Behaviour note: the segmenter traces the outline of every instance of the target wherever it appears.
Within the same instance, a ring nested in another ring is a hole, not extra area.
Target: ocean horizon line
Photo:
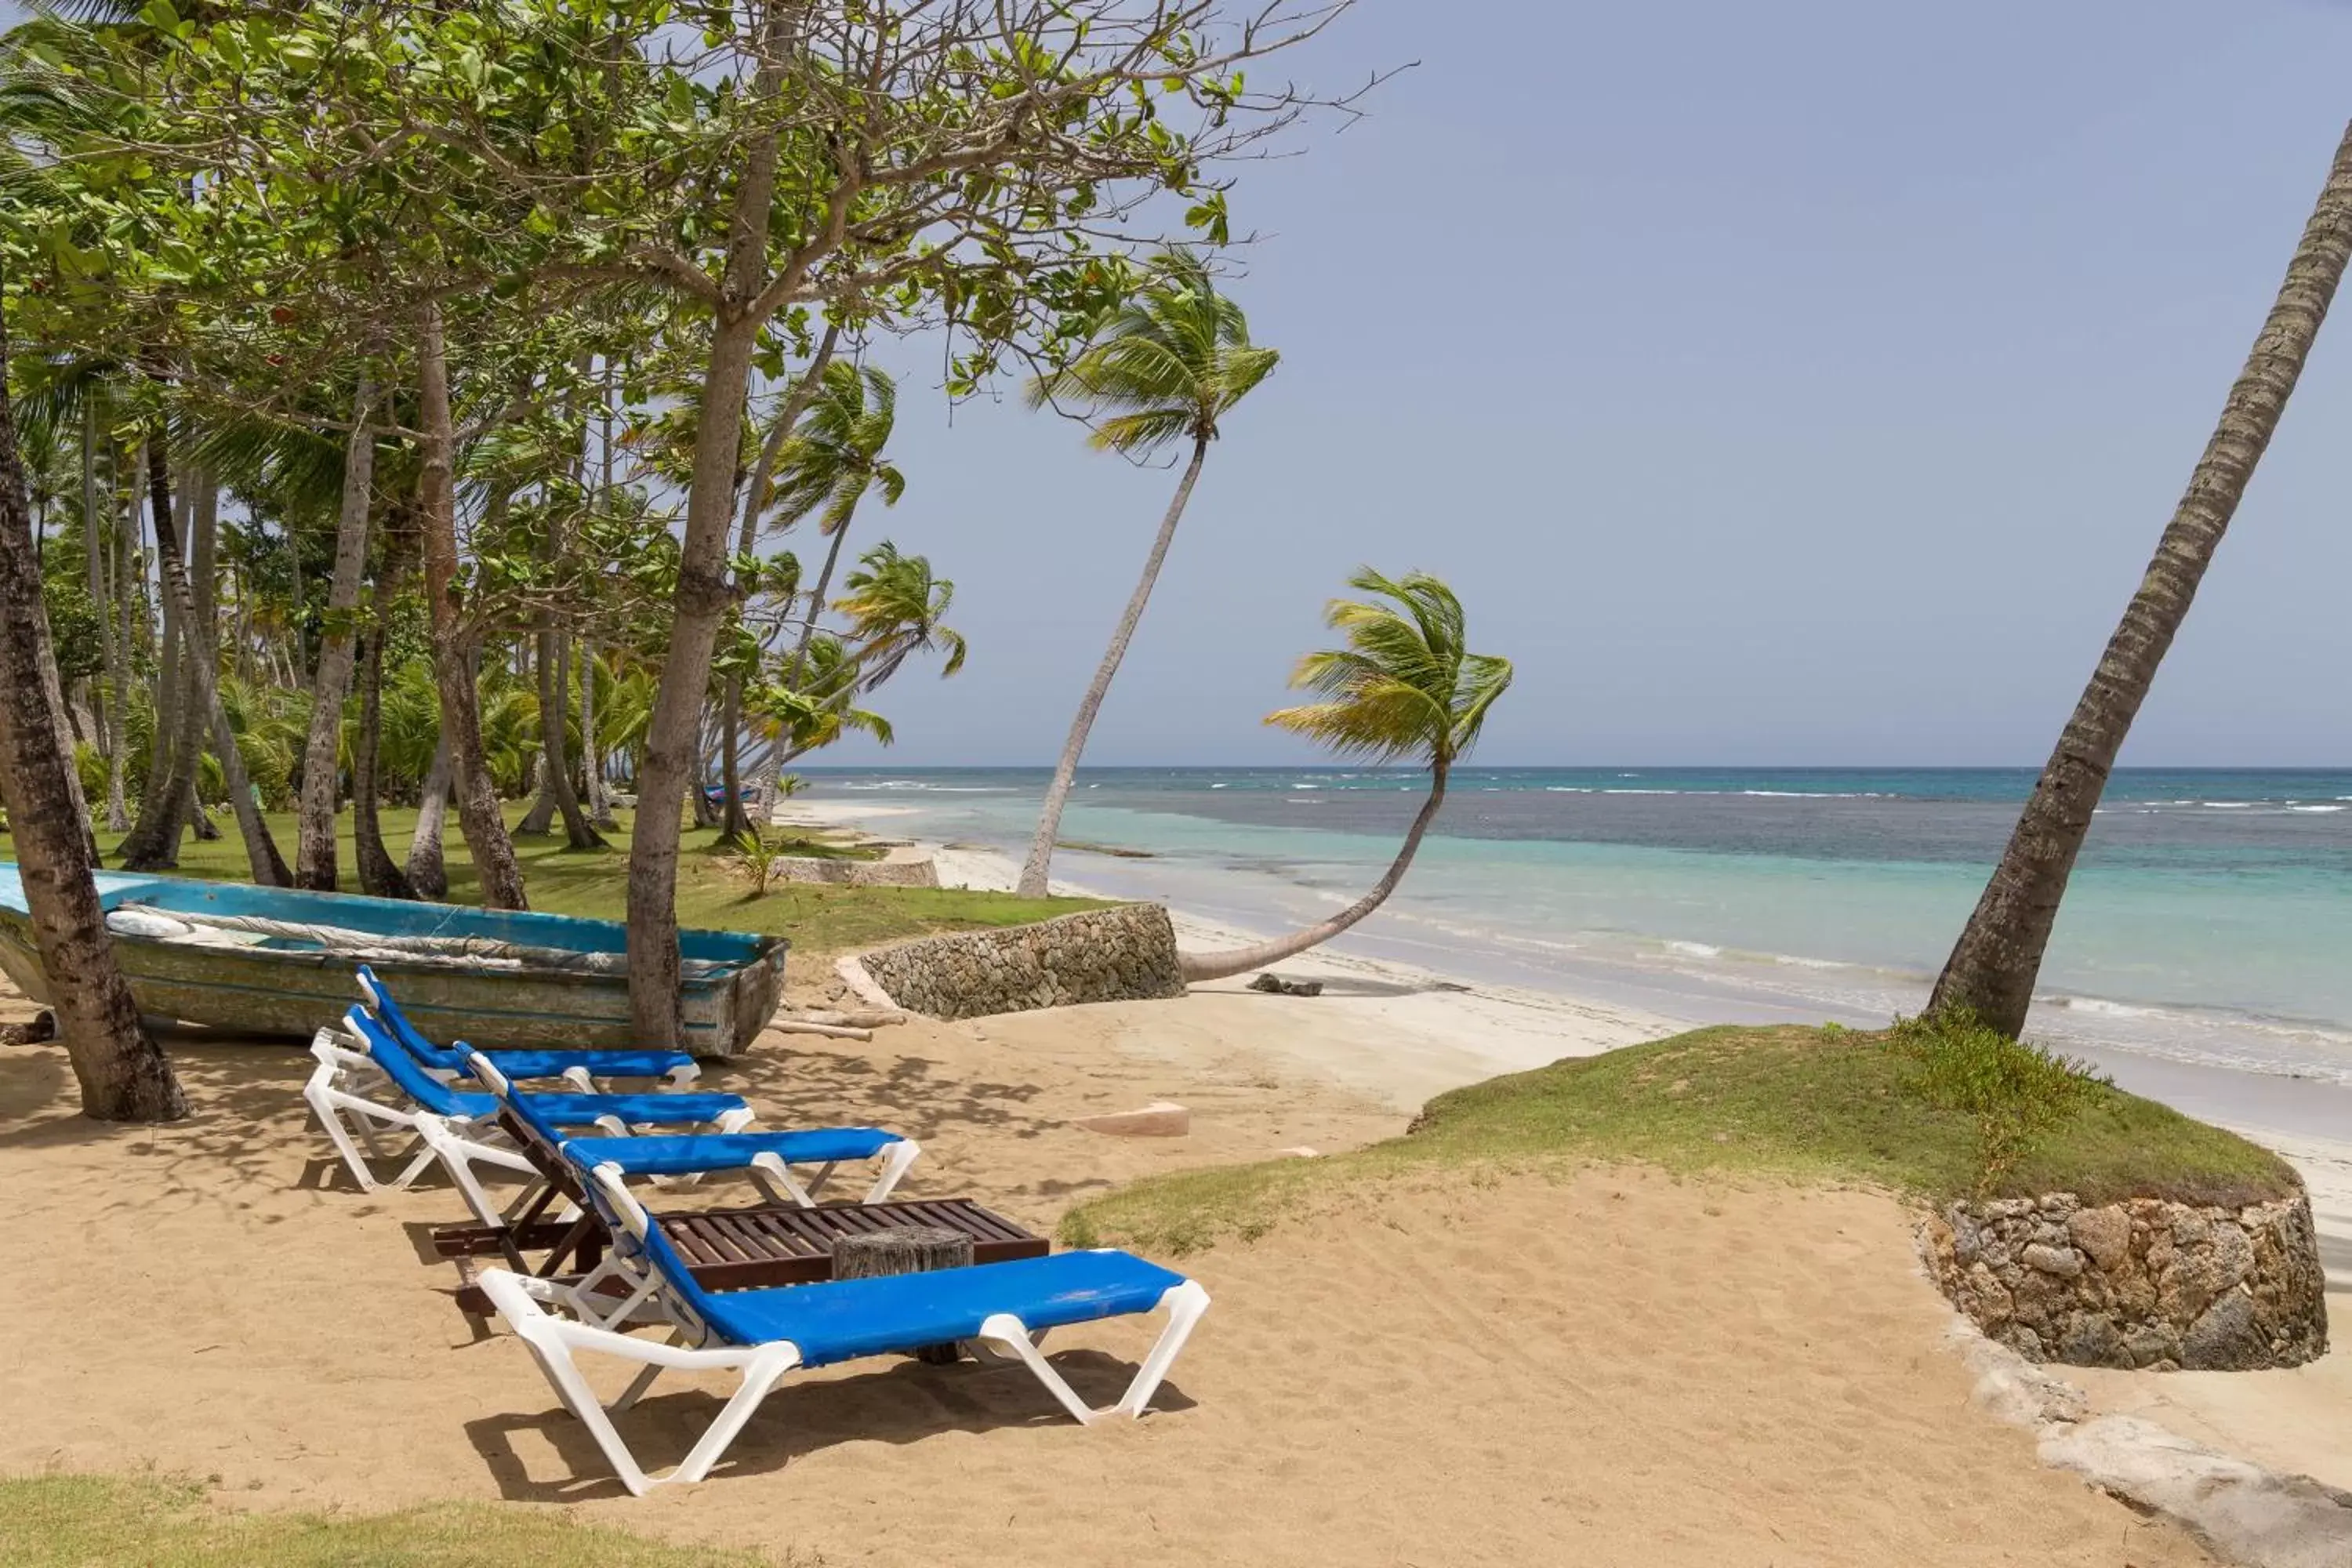
[[[1565,772],[1653,772],[2040,773],[2044,763],[1792,763],[1713,762],[1472,763],[1457,764],[1454,773]],[[1325,763],[1165,762],[1081,764],[1078,773],[1173,772],[1276,773],[1289,772],[1424,774],[1427,769],[1419,765]],[[1053,763],[877,763],[796,764],[789,771],[803,774],[995,772],[1052,773]],[[2191,774],[2326,774],[2352,773],[2352,760],[2336,763],[2135,763],[2115,767],[2110,777],[2141,773]]]

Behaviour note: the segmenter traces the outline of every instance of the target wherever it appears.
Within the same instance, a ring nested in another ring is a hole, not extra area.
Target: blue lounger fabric
[[[788,1164],[827,1163],[868,1159],[904,1139],[897,1134],[871,1127],[846,1127],[809,1131],[663,1136],[575,1138],[563,1142],[564,1152],[587,1170],[604,1163],[616,1163],[627,1174],[656,1176],[710,1173],[748,1167],[755,1156],[771,1152]]]
[[[692,1065],[695,1059],[688,1053],[647,1050],[520,1050],[497,1053],[494,1058],[510,1079],[554,1078],[577,1066],[598,1077],[663,1077],[680,1067]],[[438,1047],[415,1027],[370,966],[362,964],[358,975],[393,1038],[428,1066],[436,1069],[471,1074],[467,1047],[461,1041],[452,1047]]]
[[[656,1225],[644,1241],[650,1259],[715,1334],[740,1346],[788,1341],[799,1350],[803,1366],[814,1366],[977,1336],[986,1318],[1010,1312],[1033,1331],[1152,1310],[1184,1277],[1129,1254],[1115,1251],[1070,1251],[1042,1258],[904,1275],[731,1292],[705,1291]]]
[[[600,1117],[614,1116],[631,1123],[700,1124],[748,1104],[740,1096],[714,1093],[672,1093],[636,1095],[572,1094],[517,1096],[530,1100],[532,1112],[551,1126],[593,1125]],[[493,1095],[454,1091],[432,1077],[405,1049],[394,1042],[381,1023],[362,1008],[354,1006],[345,1016],[366,1043],[371,1058],[418,1103],[437,1115],[478,1119],[496,1114],[499,1103]]]

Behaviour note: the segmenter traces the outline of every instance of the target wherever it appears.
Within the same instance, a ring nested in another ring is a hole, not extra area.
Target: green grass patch
[[[720,847],[715,829],[688,829],[681,843],[677,898],[678,920],[685,926],[782,934],[811,956],[861,950],[888,942],[946,931],[1020,925],[1097,906],[1097,900],[1059,898],[1027,900],[1006,894],[932,889],[873,888],[772,882],[766,895],[756,896],[741,856]],[[571,850],[562,835],[519,837],[514,841],[530,906],[537,910],[617,921],[625,919],[629,812],[616,812],[621,827],[604,849]],[[225,811],[221,813],[222,837],[213,841],[183,840],[179,874],[230,881],[248,880],[244,847]],[[452,811],[443,840],[452,901],[479,903],[478,881]],[[405,807],[383,812],[383,837],[396,860],[404,858],[417,813]],[[338,816],[340,885],[348,891],[359,887],[349,810]],[[292,859],[298,830],[291,814],[272,814],[268,820],[284,855]],[[100,834],[101,851],[111,865],[120,835]],[[510,828],[527,810],[527,803],[509,803],[507,813]]]
[[[592,1563],[606,1568],[768,1568],[793,1560],[702,1547],[673,1547],[615,1530],[572,1523],[551,1510],[447,1503],[378,1515],[226,1511],[208,1505],[202,1486],[87,1474],[0,1479],[0,1560],[16,1568],[86,1568],[94,1564],[136,1564],[142,1568],[469,1568],[481,1563],[551,1564]]]
[[[1063,1237],[1073,1245],[1123,1245],[1175,1254],[1228,1237],[1252,1238],[1292,1215],[1313,1211],[1355,1183],[1452,1169],[1477,1169],[1567,1160],[1646,1163],[1678,1172],[1751,1173],[1874,1185],[1931,1201],[2073,1191],[2092,1204],[2144,1196],[2232,1206],[2296,1191],[2297,1180],[2282,1160],[2248,1141],[2119,1089],[2010,1041],[2000,1053],[1980,1038],[1928,1039],[1916,1024],[1887,1033],[1792,1026],[1709,1028],[1473,1085],[1433,1099],[1407,1134],[1347,1155],[1171,1174],[1137,1183],[1081,1205],[1064,1220]],[[2063,1112],[2019,1105],[2019,1096],[2064,1098]]]

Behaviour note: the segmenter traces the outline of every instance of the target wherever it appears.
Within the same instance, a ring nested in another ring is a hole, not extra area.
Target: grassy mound
[[[1357,1180],[1391,1178],[1439,1168],[1523,1164],[1558,1159],[1643,1162],[1681,1172],[1754,1173],[1877,1185],[1932,1201],[2070,1191],[2095,1204],[2144,1196],[2231,1206],[2294,1192],[2298,1179],[2279,1158],[2245,1140],[2116,1089],[2062,1060],[1978,1029],[1908,1025],[1884,1033],[1803,1027],[1716,1027],[1486,1081],[1436,1098],[1406,1135],[1347,1155],[1171,1174],[1129,1185],[1080,1206],[1063,1222],[1066,1241],[1183,1253],[1226,1237],[1253,1237]]]
[[[202,1487],[140,1479],[68,1475],[0,1479],[0,1560],[17,1568],[76,1568],[93,1563],[138,1563],[152,1568],[465,1568],[480,1563],[593,1563],[611,1568],[751,1568],[780,1559],[700,1547],[673,1547],[614,1530],[574,1524],[547,1510],[450,1504],[379,1515],[223,1512],[205,1505]]]
[[[1099,906],[1095,900],[1063,898],[1027,900],[1012,895],[956,889],[838,886],[774,881],[764,896],[756,896],[736,857],[718,850],[716,829],[688,829],[681,842],[677,900],[678,920],[684,926],[783,934],[809,957],[862,950],[888,942],[947,931],[1018,925]],[[514,846],[533,910],[621,921],[625,918],[630,813],[620,811],[620,828],[602,849],[572,850],[562,835],[515,837]],[[180,874],[234,882],[249,879],[246,858],[233,825],[221,812],[222,837],[210,842],[184,839],[180,853]],[[443,837],[450,900],[461,903],[479,902],[478,880],[452,812]],[[869,859],[880,853],[818,832],[798,832],[771,840],[771,853]],[[416,814],[413,807],[383,811],[383,835],[395,859],[405,857]],[[341,888],[358,890],[352,815],[347,808],[338,818]],[[298,835],[293,816],[274,813],[268,819],[282,852],[291,857]],[[106,861],[114,863],[119,835],[100,836]],[[507,803],[509,828],[523,816],[528,803]]]

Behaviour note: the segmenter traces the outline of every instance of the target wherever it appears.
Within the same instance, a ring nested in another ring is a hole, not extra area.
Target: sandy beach
[[[2147,1568],[2210,1561],[2197,1542],[2040,1463],[2032,1438],[1971,1403],[1972,1374],[1946,1342],[1952,1314],[1916,1263],[1913,1212],[1886,1195],[1602,1167],[1447,1174],[1349,1192],[1261,1236],[1179,1260],[1216,1302],[1152,1415],[1139,1425],[1078,1428],[1016,1372],[862,1362],[788,1382],[709,1482],[630,1500],[509,1335],[455,1309],[456,1269],[430,1258],[426,1227],[461,1216],[448,1189],[355,1193],[298,1099],[310,1058],[289,1046],[171,1041],[194,1114],[169,1128],[101,1128],[78,1117],[64,1060],[47,1046],[0,1049],[0,1182],[42,1226],[11,1268],[11,1293],[28,1326],[0,1356],[0,1408],[43,1413],[0,1433],[0,1470],[159,1471],[209,1480],[216,1507],[374,1510],[455,1498],[546,1505],[664,1537],[762,1549],[793,1564],[1131,1561],[1222,1563],[1633,1562],[1700,1565],[2059,1563]],[[1182,998],[884,1027],[869,1044],[770,1034],[705,1084],[747,1095],[771,1127],[872,1121],[925,1143],[906,1195],[973,1197],[1043,1232],[1089,1194],[1152,1173],[1356,1147],[1400,1132],[1427,1096],[1457,1084],[1672,1033],[1678,1020],[1323,951],[1283,968],[1326,984],[1317,999],[1266,996],[1228,981]],[[2220,1450],[2352,1488],[2339,1432],[2352,1364],[2342,1352],[2290,1373],[2173,1375],[2069,1373],[2102,1411],[2138,1414]],[[714,1410],[719,1381],[677,1378],[622,1423],[650,1463],[674,1462]],[[1087,1395],[1109,1398],[1149,1340],[1136,1323],[1058,1336],[1055,1363]],[[2337,1246],[2352,1215],[2352,1151],[2307,1142],[2285,1149],[2308,1176]],[[1165,1098],[1192,1110],[1181,1139],[1106,1138],[1074,1120]],[[992,889],[1013,879],[1003,856],[933,846],[943,881]],[[834,990],[830,954],[794,953],[793,999],[813,1004]],[[667,1200],[695,1205],[750,1199],[724,1182]],[[1243,938],[1179,914],[1187,946]],[[803,807],[804,820],[847,826],[850,814]],[[31,1011],[5,994],[0,1020]]]
[[[143,1469],[212,1478],[221,1507],[375,1510],[446,1498],[549,1502],[652,1534],[762,1548],[801,1563],[1635,1562],[1677,1564],[2188,1564],[2208,1560],[2189,1538],[2036,1463],[2031,1439],[1969,1405],[1969,1373],[1941,1345],[1948,1312],[1912,1264],[1907,1214],[1872,1194],[1678,1182],[1636,1169],[1402,1186],[1350,1197],[1346,1207],[1181,1261],[1216,1301],[1152,1415],[1133,1426],[1076,1427],[1017,1373],[861,1362],[786,1384],[709,1483],[628,1500],[512,1341],[453,1309],[451,1268],[420,1259],[423,1229],[460,1213],[446,1188],[362,1196],[339,1180],[296,1095],[310,1058],[286,1047],[176,1044],[195,1114],[170,1128],[101,1128],[77,1117],[63,1061],[47,1047],[0,1051],[0,1179],[40,1231],[12,1264],[9,1293],[26,1327],[0,1355],[0,1407],[41,1414],[0,1434],[0,1468]],[[772,1126],[871,1118],[924,1141],[910,1194],[974,1195],[1041,1229],[1087,1193],[1150,1171],[1360,1143],[1402,1128],[1401,1109],[1306,1068],[1346,1036],[1367,1056],[1411,1048],[1421,1026],[1380,1023],[1464,1002],[1455,993],[1330,994],[1323,1006],[1228,994],[883,1030],[870,1046],[771,1036],[710,1083],[751,1096]],[[672,1459],[715,1407],[709,1384],[683,1379],[645,1402],[624,1427],[649,1458]],[[1146,1339],[1118,1323],[1057,1339],[1057,1364],[1087,1393],[1108,1398]],[[1166,1095],[1194,1109],[1184,1140],[1114,1140],[1075,1129],[1071,1117]]]

